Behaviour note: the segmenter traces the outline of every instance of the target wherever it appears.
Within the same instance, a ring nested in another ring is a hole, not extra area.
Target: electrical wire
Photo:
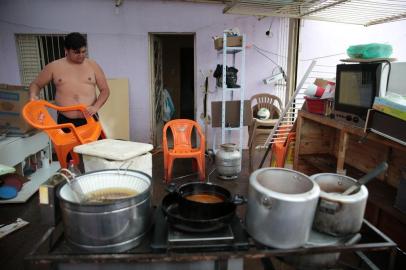
[[[281,55],[280,55],[271,51],[266,50],[257,46],[258,45],[253,44],[253,47],[256,49],[266,53],[274,55],[279,57],[286,58],[288,57]]]
[[[279,65],[273,60],[264,53],[255,45],[253,45],[253,48],[260,54],[269,60],[275,65],[279,67]]]
[[[311,61],[325,58],[334,57],[332,56],[346,55],[346,53],[345,52],[334,54],[318,57],[306,59],[302,59],[299,61]]]

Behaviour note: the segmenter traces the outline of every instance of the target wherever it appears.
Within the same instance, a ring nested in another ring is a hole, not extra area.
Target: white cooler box
[[[148,152],[154,148],[151,144],[142,143],[110,139],[105,139],[74,147],[74,152],[82,154],[85,172],[89,172],[97,170],[122,168],[124,170],[128,168],[134,170],[141,171],[152,177],[152,154]]]

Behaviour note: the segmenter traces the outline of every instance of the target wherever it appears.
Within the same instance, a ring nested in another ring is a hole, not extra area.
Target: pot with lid
[[[246,218],[247,229],[250,235],[257,241],[265,245],[277,248],[296,248],[304,245],[308,239],[312,224],[316,208],[320,190],[317,184],[307,176],[296,171],[282,168],[263,168],[253,172],[250,177],[247,213]]]
[[[65,236],[69,243],[76,247],[95,252],[121,252],[136,246],[141,242],[142,238],[149,228],[151,223],[151,178],[147,175],[141,172],[129,170],[102,170],[100,171],[95,171],[79,176],[75,180],[80,187],[82,191],[86,196],[87,201],[79,201],[67,183],[60,186],[57,193],[61,209]]]

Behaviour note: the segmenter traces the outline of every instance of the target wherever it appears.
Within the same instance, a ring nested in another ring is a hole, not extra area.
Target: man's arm
[[[95,73],[96,80],[96,84],[100,92],[100,93],[97,98],[97,99],[93,105],[88,107],[87,110],[89,114],[89,115],[93,115],[104,105],[108,98],[110,94],[110,90],[108,86],[106,78],[104,73],[100,66],[95,62],[94,61],[90,61],[91,64],[94,69]]]
[[[29,85],[30,98],[31,102],[33,100],[38,100],[39,98],[39,94],[40,90],[52,80],[52,72],[48,64],[38,75],[36,79]]]

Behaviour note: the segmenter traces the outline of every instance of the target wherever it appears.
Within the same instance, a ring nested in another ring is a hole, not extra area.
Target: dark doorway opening
[[[194,44],[195,34],[152,34],[153,42],[154,46],[160,46],[159,51],[162,57],[153,57],[154,65],[156,70],[161,70],[160,86],[155,83],[154,89],[155,93],[154,104],[156,109],[156,105],[163,104],[164,100],[161,100],[160,90],[166,89],[168,92],[173,103],[175,111],[170,119],[195,119],[195,81]],[[161,116],[156,114],[154,136],[154,143],[159,146],[162,141],[162,128],[165,123]]]

